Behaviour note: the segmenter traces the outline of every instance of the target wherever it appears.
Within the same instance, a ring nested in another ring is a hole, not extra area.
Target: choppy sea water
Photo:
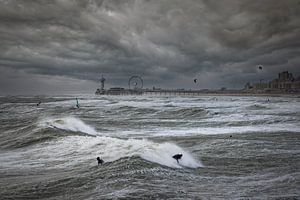
[[[80,108],[76,108],[75,96],[42,96],[38,97],[0,97],[0,199],[249,199],[300,199],[300,97],[268,97],[259,97],[203,96],[197,97],[137,96],[78,96]],[[184,154],[178,164],[172,156],[178,153]],[[97,165],[97,156],[106,162],[102,165]],[[39,101],[43,102],[37,107]]]

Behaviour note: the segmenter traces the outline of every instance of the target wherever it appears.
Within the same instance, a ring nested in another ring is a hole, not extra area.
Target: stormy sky
[[[300,0],[136,0],[0,0],[0,94],[40,94],[55,93],[59,94],[68,93],[93,93],[98,86],[100,74],[104,74],[106,81],[106,87],[128,87],[128,79],[133,75],[140,75],[144,81],[144,87],[181,88],[191,89],[218,88],[222,87],[233,88],[242,88],[246,82],[268,81],[277,77],[278,72],[288,70],[298,77],[300,72]],[[257,65],[263,65],[263,70],[258,69]],[[199,79],[195,85],[194,78]]]

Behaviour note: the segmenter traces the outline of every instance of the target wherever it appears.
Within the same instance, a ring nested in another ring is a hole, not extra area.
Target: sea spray
[[[46,126],[59,129],[72,131],[76,132],[80,132],[92,135],[96,135],[97,133],[97,131],[92,127],[86,124],[82,121],[76,118],[72,117],[63,117],[61,118],[49,118],[43,119],[40,123],[41,126]]]

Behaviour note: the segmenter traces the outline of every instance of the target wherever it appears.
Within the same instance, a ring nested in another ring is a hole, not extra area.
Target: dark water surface
[[[182,97],[153,97],[145,96],[135,97],[131,96],[113,97],[78,96],[80,108],[76,108],[75,96],[50,96],[20,97],[0,97],[0,199],[300,199],[300,99],[295,97],[272,97],[268,103],[265,97],[232,97],[228,96]],[[178,164],[172,155],[182,152],[183,156]],[[106,161],[103,165],[97,166],[97,156]],[[37,106],[38,101],[42,101],[41,105]]]

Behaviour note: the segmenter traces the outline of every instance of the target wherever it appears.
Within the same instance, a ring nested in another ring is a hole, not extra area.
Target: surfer
[[[79,108],[79,103],[77,97],[76,100],[76,107]]]
[[[181,154],[176,154],[172,157],[179,163],[179,161],[177,160],[181,159],[183,155]]]
[[[40,100],[37,104],[38,107],[41,103],[41,102]]]
[[[101,159],[99,158],[101,157],[97,157],[98,165],[101,164],[101,165],[105,162]]]

